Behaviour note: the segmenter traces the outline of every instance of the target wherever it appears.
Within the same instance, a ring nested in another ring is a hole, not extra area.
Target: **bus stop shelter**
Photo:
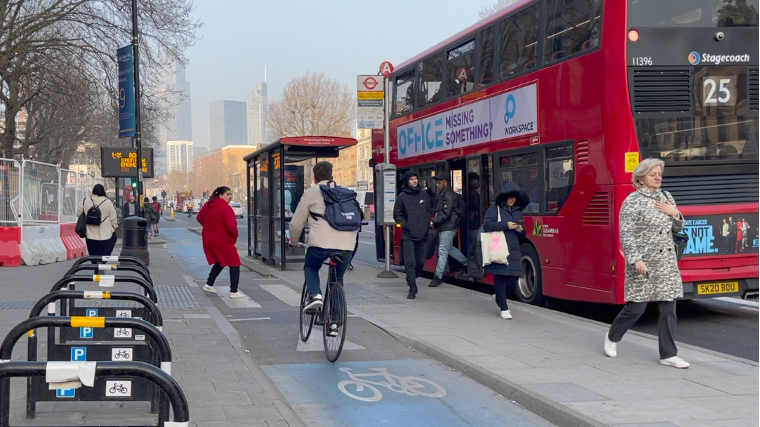
[[[303,262],[305,255],[304,248],[289,249],[287,243],[289,223],[304,191],[312,185],[312,166],[321,159],[337,158],[341,149],[357,145],[357,140],[352,138],[325,136],[300,136],[282,138],[276,142],[267,145],[243,158],[247,162],[248,238],[248,256],[260,257],[263,261],[271,265],[279,265],[282,270],[286,269],[287,262]]]

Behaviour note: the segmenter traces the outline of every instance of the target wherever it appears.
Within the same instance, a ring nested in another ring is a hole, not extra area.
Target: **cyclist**
[[[308,295],[304,311],[313,311],[322,307],[323,303],[320,286],[319,271],[324,261],[334,254],[338,255],[342,261],[336,265],[337,281],[342,286],[344,273],[350,263],[357,236],[357,231],[339,231],[331,227],[327,221],[322,218],[325,213],[325,202],[319,185],[328,185],[332,180],[333,165],[325,160],[314,165],[313,170],[313,177],[315,185],[305,191],[300,200],[290,224],[289,230],[290,240],[289,244],[292,248],[297,247],[304,227],[308,223],[309,232],[306,244],[307,248],[304,265],[304,272]]]

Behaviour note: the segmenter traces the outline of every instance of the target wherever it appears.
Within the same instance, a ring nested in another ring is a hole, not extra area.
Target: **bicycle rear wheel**
[[[304,309],[308,295],[306,284],[304,284],[302,294],[300,308],[299,325],[299,329],[300,339],[305,342],[307,341],[311,333],[315,318],[314,314],[309,314],[304,312]]]
[[[323,338],[325,351],[327,359],[331,362],[335,362],[340,356],[345,339],[347,320],[347,308],[344,290],[342,286],[338,283],[330,283],[323,309],[323,316],[324,320],[323,331]],[[335,325],[333,336],[330,335],[331,325]]]

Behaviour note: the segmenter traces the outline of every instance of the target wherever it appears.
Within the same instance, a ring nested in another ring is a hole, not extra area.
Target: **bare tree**
[[[313,135],[324,135],[345,136],[350,135],[356,115],[356,101],[354,95],[345,84],[341,84],[336,80],[330,79],[321,73],[308,73],[304,76],[292,80],[285,86],[281,99],[270,104],[268,114],[269,131],[272,138],[277,139],[286,136]]]
[[[0,143],[0,157],[12,157],[21,142],[17,134],[16,122],[19,112],[35,99],[44,96],[55,84],[73,77],[83,79],[90,84],[99,86],[101,111],[110,110],[108,99],[113,106],[118,84],[115,51],[131,41],[131,15],[130,2],[121,0],[0,0],[0,74],[0,111],[3,115]],[[195,32],[201,24],[190,17],[193,6],[192,0],[139,0],[140,57],[141,63],[141,119],[159,122],[166,119],[166,109],[161,102],[171,97],[162,88],[162,76],[170,72],[175,61],[185,64],[184,51],[195,42]],[[158,124],[143,122],[143,135],[148,137],[156,133],[147,131]],[[63,60],[66,67],[44,67]],[[110,130],[116,132],[117,126]]]
[[[483,19],[495,13],[499,10],[515,2],[517,0],[497,0],[496,2],[482,9],[478,12],[480,18]]]

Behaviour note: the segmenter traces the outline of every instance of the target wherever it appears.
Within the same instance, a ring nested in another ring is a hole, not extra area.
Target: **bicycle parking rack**
[[[138,274],[153,286],[153,283],[150,274],[141,267],[134,265],[101,264],[81,264],[83,265],[73,266],[67,271],[64,276],[69,276],[81,271],[93,271],[94,274],[102,274],[110,272],[122,271],[127,272],[133,272]]]
[[[72,267],[76,267],[85,263],[93,263],[93,260],[96,264],[103,263],[112,263],[129,264],[138,266],[150,274],[148,267],[143,260],[132,256],[99,256],[87,255],[76,260]]]
[[[188,402],[179,384],[167,373],[151,365],[141,362],[119,362],[96,362],[94,370],[94,385],[93,389],[95,394],[104,395],[107,391],[106,387],[114,387],[115,385],[109,385],[109,381],[127,381],[127,378],[139,378],[154,385],[157,390],[161,390],[162,401],[167,402],[165,414],[159,413],[158,420],[158,427],[188,427],[190,418]],[[47,362],[29,361],[7,361],[4,359],[0,361],[0,427],[10,427],[10,377],[27,377],[28,381],[32,378],[40,378],[44,381],[50,370],[63,365],[51,365]],[[70,364],[72,369],[82,365],[78,362],[62,362]],[[169,404],[175,421],[169,422]]]
[[[126,318],[86,317],[80,316],[72,317],[49,316],[45,317],[32,317],[21,322],[11,330],[0,345],[0,360],[10,360],[14,346],[20,337],[28,333],[28,344],[27,357],[29,361],[37,361],[37,328],[48,327],[48,361],[64,361],[81,362],[97,360],[104,361],[114,360],[119,351],[132,350],[131,360],[137,360],[153,363],[170,375],[172,355],[168,340],[158,328],[143,320]],[[141,378],[123,379],[119,381],[125,389],[109,389],[106,385],[116,383],[106,378],[100,378],[92,388],[82,388],[78,394],[75,389],[67,389],[49,390],[44,381],[36,376],[27,380],[27,418],[34,418],[36,410],[36,402],[73,401],[126,401],[151,401],[151,411],[168,419],[168,408],[167,404],[155,387]],[[83,344],[75,343],[54,346],[54,334],[49,330],[56,327],[109,328],[123,328],[136,329],[145,333],[152,341],[155,346],[149,345],[131,346],[125,343],[100,344],[87,347]]]

